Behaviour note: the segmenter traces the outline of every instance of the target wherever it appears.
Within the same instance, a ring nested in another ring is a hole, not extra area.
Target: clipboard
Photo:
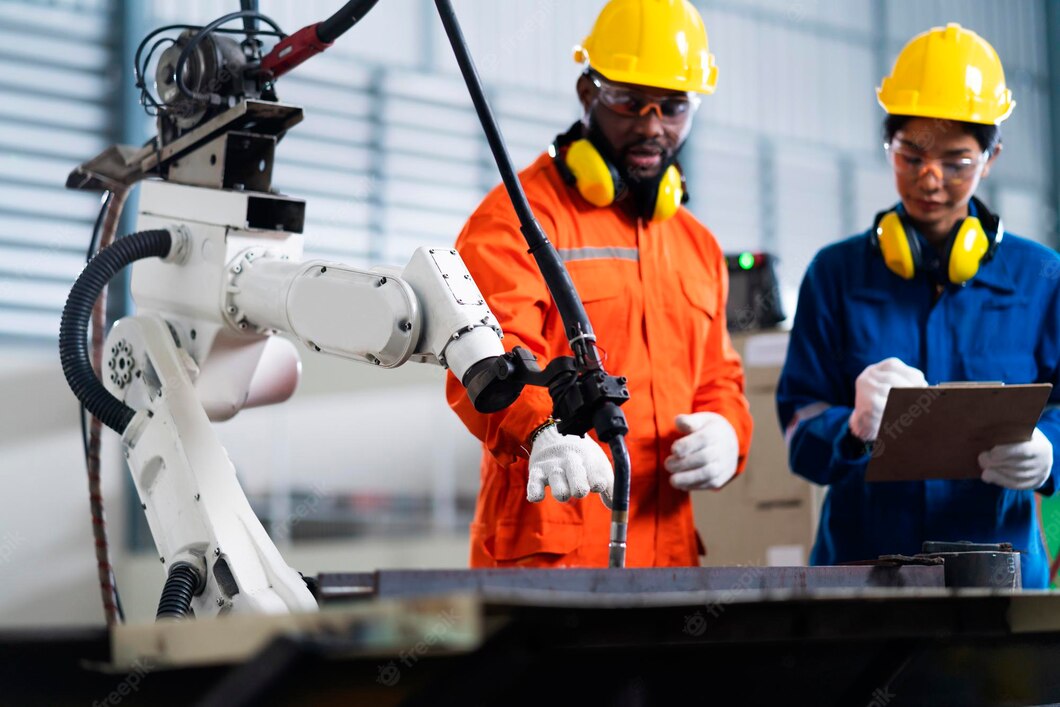
[[[934,479],[968,479],[981,477],[978,455],[996,445],[1029,440],[1049,398],[1052,385],[1047,383],[1011,385],[996,383],[948,383],[924,388],[892,388],[889,393],[880,428],[866,472],[866,482]]]

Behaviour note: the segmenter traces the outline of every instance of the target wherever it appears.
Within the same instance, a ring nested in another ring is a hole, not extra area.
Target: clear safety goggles
[[[589,70],[588,75],[598,90],[598,100],[606,107],[613,112],[626,117],[644,117],[653,110],[661,121],[668,123],[681,123],[694,114],[700,103],[699,97],[696,93],[676,94],[662,97],[650,95],[634,89],[613,84],[595,72]]]
[[[914,150],[892,141],[884,144],[885,152],[896,173],[905,177],[919,178],[927,168],[932,170],[945,186],[954,186],[963,184],[973,179],[981,167],[989,158],[990,152],[984,151],[976,157],[948,158],[936,159],[928,158]]]

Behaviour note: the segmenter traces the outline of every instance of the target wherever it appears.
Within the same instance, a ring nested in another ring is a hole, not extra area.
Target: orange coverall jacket
[[[660,224],[633,218],[623,207],[594,208],[563,181],[550,157],[545,153],[519,175],[533,211],[564,262],[583,301],[609,373],[627,377],[630,399],[623,407],[631,431],[626,437],[631,459],[631,490],[627,566],[697,566],[703,549],[694,526],[688,492],[673,488],[663,464],[676,438],[675,415],[710,410],[725,416],[738,434],[741,471],[751,438],[752,422],[743,392],[743,370],[726,331],[727,266],[713,235],[685,209]],[[560,504],[548,494],[541,503],[527,502],[529,435],[551,415],[552,403],[546,388],[527,387],[511,407],[491,415],[476,413],[459,381],[450,373],[447,384],[448,402],[472,433],[484,443],[480,488],[471,534],[471,567],[536,566],[607,567],[610,513],[596,494]],[[521,345],[535,354],[541,367],[554,357],[571,354],[560,317],[520,231],[518,219],[504,189],[500,185],[489,194],[465,225],[455,244],[504,332],[505,350]]]

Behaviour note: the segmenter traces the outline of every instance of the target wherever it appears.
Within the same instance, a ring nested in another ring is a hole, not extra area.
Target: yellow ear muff
[[[976,275],[983,257],[989,248],[989,241],[978,218],[970,216],[964,219],[954,239],[949,256],[948,273],[949,279],[952,283],[961,284],[970,280]]]
[[[876,229],[877,241],[886,265],[893,272],[904,279],[908,280],[913,278],[915,271],[915,265],[907,234],[898,214],[892,211],[882,217]]]
[[[680,170],[672,163],[666,170],[660,182],[652,219],[656,221],[661,221],[672,217],[681,206],[683,198],[683,191]]]
[[[572,142],[566,152],[565,161],[566,165],[575,178],[575,185],[580,194],[590,203],[599,207],[609,206],[615,200],[616,190],[614,180],[610,169],[604,159],[593,145],[586,139],[579,139]]]

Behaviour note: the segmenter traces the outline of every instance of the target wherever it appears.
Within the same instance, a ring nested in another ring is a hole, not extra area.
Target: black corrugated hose
[[[182,619],[187,617],[190,612],[191,601],[200,580],[198,573],[191,565],[182,562],[174,565],[170,570],[161,595],[156,615],[156,621],[167,619]]]
[[[95,374],[90,361],[87,337],[92,310],[95,302],[114,275],[133,262],[150,257],[165,257],[170,251],[173,239],[167,229],[141,231],[120,239],[98,253],[85,268],[72,287],[62,314],[59,339],[60,358],[65,376],[73,392],[89,412],[121,435],[134,415],[134,411],[108,392]]]

